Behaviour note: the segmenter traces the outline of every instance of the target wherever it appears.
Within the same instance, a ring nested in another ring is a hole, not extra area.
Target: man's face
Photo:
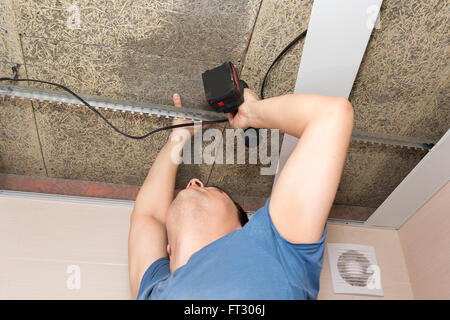
[[[219,238],[240,227],[236,206],[227,194],[221,190],[215,187],[205,187],[199,179],[194,178],[190,180],[186,188],[180,191],[172,202],[167,214],[166,225],[170,244],[171,239],[177,238],[182,239],[186,236],[194,238],[205,245]]]

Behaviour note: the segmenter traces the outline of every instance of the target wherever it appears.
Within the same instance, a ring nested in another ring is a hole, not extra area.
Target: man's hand
[[[179,131],[183,130],[187,130],[191,136],[194,134],[194,127],[192,126],[188,126],[184,127],[176,128],[172,129],[172,134]],[[181,98],[179,94],[175,93],[174,95],[173,93],[173,102],[175,107],[182,108]],[[172,122],[172,125],[176,125],[188,123],[192,123],[194,121],[187,119],[174,118]]]
[[[248,111],[250,106],[255,102],[260,100],[256,94],[248,88],[244,88],[244,101],[242,105],[238,109],[238,113],[234,116],[230,113],[228,113],[228,118],[230,123],[234,129],[242,129],[244,130],[250,127],[248,115]]]

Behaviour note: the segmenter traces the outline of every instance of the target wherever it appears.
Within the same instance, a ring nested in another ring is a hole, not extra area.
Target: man
[[[243,103],[234,117],[229,114],[229,120],[234,129],[251,127],[260,128],[279,129],[300,139],[283,168],[266,204],[255,213],[248,223],[231,198],[223,191],[215,187],[208,187],[195,177],[173,200],[174,187],[177,165],[172,158],[172,154],[182,155],[175,148],[180,143],[170,138],[157,157],[137,197],[131,217],[129,240],[129,273],[132,296],[141,299],[316,299],[319,287],[319,277],[322,266],[327,217],[336,193],[352,131],[353,119],[353,109],[347,99],[308,94],[291,94],[260,100],[250,89],[245,89]],[[181,107],[180,95],[174,94],[174,106]],[[179,136],[180,130],[175,128],[170,137]],[[186,122],[176,118],[175,124]]]

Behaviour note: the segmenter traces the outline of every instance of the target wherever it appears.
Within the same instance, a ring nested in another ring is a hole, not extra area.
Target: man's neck
[[[192,255],[206,246],[226,235],[226,234],[219,235],[213,236],[212,235],[208,236],[206,234],[205,238],[199,239],[197,234],[201,231],[196,230],[195,232],[189,233],[189,235],[185,235],[181,238],[174,240],[174,246],[172,246],[172,253],[170,259],[170,273],[172,273],[177,269],[182,266],[186,264]],[[240,228],[241,228],[240,224],[235,226],[237,227],[229,232],[231,232]]]
[[[186,264],[190,258],[196,251],[200,250],[203,246],[197,244],[196,246],[193,242],[183,238],[183,241],[179,241],[172,250],[172,254],[170,258],[170,273],[173,273],[177,269],[182,266]]]

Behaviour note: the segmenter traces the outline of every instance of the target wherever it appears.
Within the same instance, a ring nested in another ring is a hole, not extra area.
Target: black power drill
[[[249,88],[245,81],[239,79],[237,70],[231,62],[225,62],[225,63],[215,68],[205,71],[202,76],[206,99],[210,106],[217,112],[236,114],[240,105],[244,102],[244,88]],[[252,129],[256,131],[256,147],[259,143],[259,130],[254,128],[247,128],[245,131]],[[247,147],[253,147],[253,144],[250,146],[250,142],[247,134],[245,137],[245,144]]]

